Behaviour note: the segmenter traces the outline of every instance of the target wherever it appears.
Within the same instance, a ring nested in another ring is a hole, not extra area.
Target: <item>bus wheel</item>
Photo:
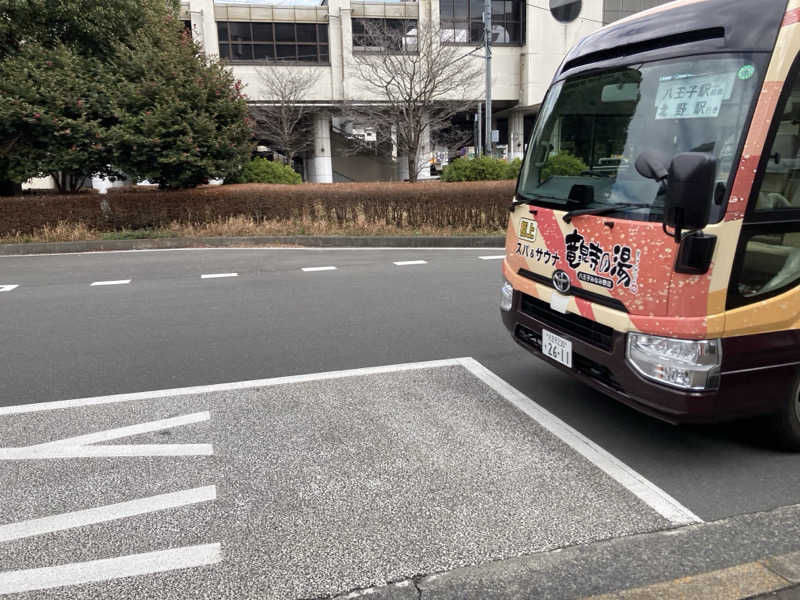
[[[792,451],[800,451],[800,376],[798,376],[792,395],[784,405],[780,412],[774,416],[774,421],[775,431],[778,436],[776,440],[781,448]]]

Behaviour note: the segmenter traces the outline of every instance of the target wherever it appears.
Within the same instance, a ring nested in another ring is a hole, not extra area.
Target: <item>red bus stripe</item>
[[[785,27],[796,24],[800,21],[800,7],[787,12],[782,23],[782,27]]]

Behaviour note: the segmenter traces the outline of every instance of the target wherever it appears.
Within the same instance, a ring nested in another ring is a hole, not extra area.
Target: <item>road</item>
[[[800,503],[800,456],[773,451],[755,421],[724,426],[676,427],[645,417],[596,393],[516,347],[502,326],[497,307],[502,249],[298,249],[283,248],[151,251],[0,258],[0,293],[0,407],[32,405],[54,401],[293,376],[388,365],[470,357],[642,476],[705,521]],[[21,421],[7,432],[20,432],[18,441],[4,440],[4,445],[24,446],[36,442],[39,428],[55,438],[86,434],[76,422],[120,418],[121,413],[75,415],[65,423]],[[422,431],[434,416],[421,407],[404,417],[387,404],[369,417],[358,439],[398,435],[394,420],[416,422]],[[322,389],[301,394],[288,386],[283,396],[302,399],[317,393],[329,408],[330,421],[355,423],[362,412],[340,398],[351,396],[369,404],[361,388],[330,394]],[[445,397],[433,372],[422,390],[450,421],[458,422],[461,405]],[[620,535],[655,527],[659,516],[631,507]],[[158,414],[157,405],[144,404],[137,417],[141,420],[173,418],[178,413],[198,414],[187,406]],[[477,551],[464,560],[536,550],[546,546],[516,548],[512,545]],[[386,390],[385,398],[395,398],[409,382],[382,380],[362,385]],[[237,417],[215,424],[214,447],[223,447]],[[210,393],[197,401],[215,416],[222,400]],[[572,461],[569,449],[553,449],[548,461]],[[313,446],[287,445],[287,456],[306,455]],[[561,532],[564,544],[593,538],[589,535]],[[297,414],[298,423],[316,413],[312,403]],[[430,430],[429,435],[458,446],[453,436]],[[284,439],[282,429],[262,432],[267,438]],[[477,435],[474,423],[464,423],[464,435]],[[374,443],[391,455],[393,446],[384,440]],[[284,414],[268,403],[272,422]],[[518,459],[530,467],[530,459],[521,448]],[[313,589],[292,588],[292,593],[312,595]],[[324,411],[316,415],[315,428],[326,420]],[[482,417],[506,412],[497,405]],[[498,447],[483,439],[482,452]],[[15,558],[22,569],[27,549]],[[21,508],[15,519],[33,517]],[[449,453],[441,461],[457,468]],[[430,564],[447,568],[436,555]],[[476,463],[474,478],[486,476]],[[604,497],[622,493],[612,486]],[[157,484],[146,493],[164,492]],[[380,572],[379,565],[369,565],[372,574]],[[76,484],[59,479],[59,487]],[[144,477],[133,471],[125,477]]]

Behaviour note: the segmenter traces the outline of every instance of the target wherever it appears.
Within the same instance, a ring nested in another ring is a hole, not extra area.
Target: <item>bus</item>
[[[565,57],[541,105],[519,177],[508,224],[500,305],[503,322],[519,345],[603,393],[648,414],[673,423],[706,423],[763,415],[783,448],[800,451],[800,55],[800,0],[676,0],[609,25],[581,40]]]

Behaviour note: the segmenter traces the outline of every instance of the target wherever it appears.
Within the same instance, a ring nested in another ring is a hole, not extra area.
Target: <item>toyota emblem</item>
[[[567,294],[571,288],[571,283],[569,275],[565,271],[561,270],[556,270],[552,276],[552,280],[554,288],[559,292],[563,294]]]

